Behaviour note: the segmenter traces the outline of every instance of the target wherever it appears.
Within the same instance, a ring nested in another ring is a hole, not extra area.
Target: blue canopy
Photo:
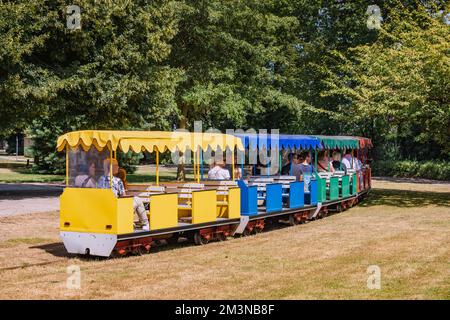
[[[302,135],[293,135],[281,134],[272,136],[271,134],[263,134],[245,133],[241,134],[235,133],[234,135],[241,139],[245,149],[249,147],[253,149],[258,148],[269,148],[272,146],[278,146],[280,150],[285,149],[319,149],[321,148],[321,141],[319,138],[310,136]]]

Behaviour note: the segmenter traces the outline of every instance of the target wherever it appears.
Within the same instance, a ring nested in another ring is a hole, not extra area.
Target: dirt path
[[[52,211],[59,210],[59,196],[63,190],[61,185],[53,184],[31,183],[10,183],[6,184],[0,184],[0,217],[22,214],[26,214]]]

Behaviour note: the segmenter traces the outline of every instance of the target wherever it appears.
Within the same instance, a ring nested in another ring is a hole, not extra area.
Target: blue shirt
[[[123,183],[121,179],[114,176],[113,175],[112,186],[112,190],[115,196],[119,197],[125,194],[125,189]],[[99,179],[97,183],[97,187],[99,188],[103,188],[107,189],[111,187],[110,184],[110,177],[104,175],[99,178]]]

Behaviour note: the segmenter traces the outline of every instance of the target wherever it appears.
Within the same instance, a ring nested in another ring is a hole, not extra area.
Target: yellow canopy
[[[168,150],[172,152],[177,150],[184,151],[188,148],[195,151],[199,147],[203,150],[207,150],[209,146],[213,150],[231,148],[237,147],[240,150],[244,150],[241,139],[232,135],[217,133],[203,133],[151,131],[117,131],[95,130],[85,130],[83,131],[76,131],[67,133],[59,137],[57,141],[57,150],[61,151],[65,149],[67,145],[72,148],[80,146],[86,151],[93,145],[100,151],[106,146],[111,145],[114,152],[118,149],[124,152],[131,150],[137,153],[143,151],[153,152],[156,149],[161,152]]]

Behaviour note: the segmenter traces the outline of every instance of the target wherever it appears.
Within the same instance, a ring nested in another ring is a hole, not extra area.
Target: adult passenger
[[[79,165],[78,167],[78,171],[79,175],[75,178],[75,185],[76,187],[87,188],[96,188],[96,181],[95,177],[96,173],[96,168],[95,163],[91,162],[88,167],[84,164]]]
[[[352,156],[352,154],[351,150],[347,149],[344,156],[342,160],[342,164],[347,168],[345,169],[355,169],[356,171],[356,164],[355,160]]]
[[[302,156],[298,154],[294,154],[292,158],[292,175],[295,176],[297,181],[301,181],[302,179],[301,163],[303,162]]]
[[[115,176],[119,173],[119,168],[118,163],[116,159],[112,159],[112,174],[113,172],[112,181],[112,191],[116,197],[121,197],[126,196],[126,193],[124,185],[121,179]],[[141,224],[143,230],[149,230],[149,223],[144,205],[142,201],[139,197],[133,196],[133,208],[135,213],[138,217]],[[110,179],[110,166],[111,164],[110,159],[105,159],[103,163],[104,174],[99,179],[97,183],[97,188],[111,188]]]
[[[304,181],[304,188],[306,192],[309,188],[309,184],[311,180],[313,172],[313,167],[311,164],[311,156],[309,152],[305,152],[302,157],[303,158],[303,162],[299,165],[299,170],[302,176],[301,180]]]
[[[340,171],[345,171],[346,173],[346,167],[342,164],[341,159],[341,153],[338,151],[333,151],[332,156],[332,161],[330,162],[330,166],[331,172]]]
[[[225,163],[220,163],[215,162],[213,167],[208,171],[208,179],[213,180],[230,180],[230,172],[226,169],[225,168]]]
[[[321,151],[318,153],[318,157],[317,170],[319,172],[327,172],[328,170],[328,163],[326,159],[326,153],[325,151]]]

